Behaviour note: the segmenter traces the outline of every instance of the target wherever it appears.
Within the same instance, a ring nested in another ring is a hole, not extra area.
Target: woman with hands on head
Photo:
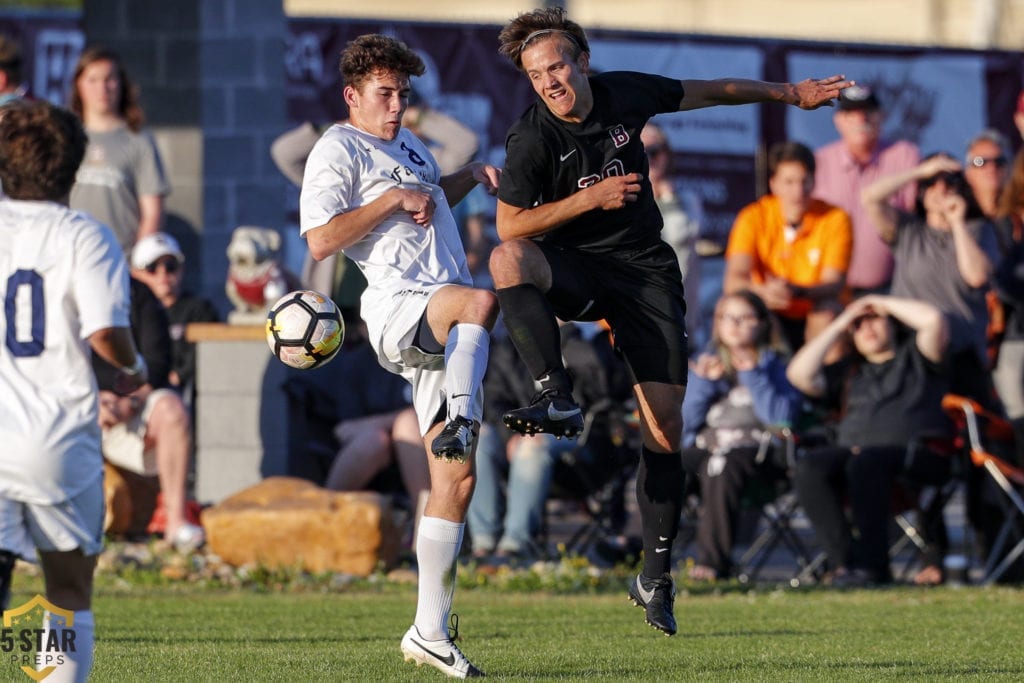
[[[818,399],[839,414],[834,445],[812,449],[796,462],[794,478],[798,497],[828,555],[834,584],[853,585],[889,582],[888,521],[892,486],[896,477],[923,485],[942,485],[950,476],[949,459],[930,450],[922,438],[945,435],[950,430],[940,403],[948,388],[947,367],[943,362],[948,341],[947,319],[936,307],[924,301],[871,294],[852,302],[826,329],[797,352],[789,364],[787,376],[792,384],[810,398]],[[941,581],[940,561],[945,545],[945,530],[940,516],[927,521],[927,536],[937,541],[929,547],[919,581]],[[851,335],[854,352],[839,362],[826,365],[825,356],[832,343],[846,335]],[[848,521],[843,504],[847,499],[852,517]],[[897,324],[907,329],[910,335],[898,335]],[[908,450],[910,443],[921,444]]]

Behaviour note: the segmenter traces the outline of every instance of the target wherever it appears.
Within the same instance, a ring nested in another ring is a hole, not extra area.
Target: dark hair
[[[816,164],[814,154],[810,148],[798,142],[786,141],[773,144],[768,153],[768,171],[769,177],[774,177],[779,165],[785,162],[796,162],[801,164],[810,176],[814,176],[816,169]]]
[[[20,101],[0,109],[0,178],[4,193],[12,199],[61,201],[70,193],[79,166],[84,156],[87,139],[79,119],[71,112],[42,101]]]
[[[348,43],[340,55],[339,66],[344,86],[351,86],[358,90],[369,77],[378,73],[393,73],[404,77],[419,76],[424,73],[425,67],[421,58],[404,43],[394,38],[378,34],[366,34],[358,37]]]
[[[558,38],[572,59],[576,60],[581,54],[590,52],[589,44],[585,33],[580,25],[566,18],[566,11],[561,7],[552,7],[544,9],[538,9],[518,15],[505,26],[499,34],[499,53],[511,60],[518,69],[522,69],[522,50],[536,38],[550,35]]]
[[[915,214],[922,219],[926,216],[926,212],[923,201],[926,190],[941,181],[956,194],[965,199],[967,206],[965,220],[971,220],[983,218],[984,214],[979,205],[970,186],[967,182],[962,171],[944,172],[937,173],[930,177],[918,181],[915,203]],[[954,158],[946,152],[937,152],[928,155],[922,161],[941,156]]]
[[[20,82],[21,76],[22,59],[20,47],[17,42],[8,36],[0,35],[0,71],[7,75],[8,80],[16,83]]]
[[[78,86],[78,81],[87,67],[97,62],[107,61],[114,65],[120,85],[120,96],[116,108],[118,116],[123,119],[130,130],[137,132],[141,129],[144,121],[144,116],[139,100],[138,88],[129,78],[119,56],[111,49],[100,46],[93,46],[83,51],[73,72],[70,102],[70,109],[81,118],[84,116],[82,102]]]

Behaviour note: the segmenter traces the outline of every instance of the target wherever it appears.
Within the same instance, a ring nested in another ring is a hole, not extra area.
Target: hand
[[[486,164],[478,164],[473,168],[472,177],[478,183],[484,186],[485,190],[492,196],[497,194],[498,187],[502,169]]]
[[[855,300],[851,303],[836,317],[835,324],[843,329],[848,328],[856,318],[868,312],[872,312],[882,315],[887,315],[887,301],[885,296],[879,295],[866,295]]]
[[[740,372],[754,369],[757,365],[757,359],[756,352],[752,349],[734,349],[731,354],[731,359],[734,370]]]
[[[622,208],[628,203],[636,202],[641,188],[642,175],[637,173],[631,173],[624,176],[611,176],[591,186],[587,189],[596,196],[596,207],[605,210],[613,210]]]
[[[839,97],[841,91],[855,84],[855,81],[847,81],[843,75],[835,75],[822,79],[807,79],[793,85],[793,93],[797,101],[791,103],[805,110],[812,110],[824,106],[833,106],[833,100]]]
[[[959,171],[963,168],[958,161],[947,155],[941,154],[925,160],[916,167],[916,175],[918,179],[925,179],[930,178],[940,173],[954,173]]]
[[[415,223],[421,226],[426,226],[431,223],[435,207],[434,201],[430,194],[422,191],[397,188],[393,191],[400,193],[400,198],[399,209],[410,213],[412,218]]]
[[[107,429],[118,424],[129,422],[139,413],[144,403],[143,397],[135,395],[122,396],[110,391],[100,390],[99,395],[99,412],[98,421],[102,429]]]
[[[694,373],[701,377],[711,380],[715,380],[719,379],[723,376],[725,368],[723,363],[719,357],[715,355],[707,353],[703,353],[694,361],[690,361],[690,366]]]
[[[945,197],[941,206],[942,213],[948,223],[952,227],[963,227],[965,224],[965,220],[967,208],[966,200],[960,195],[954,194]]]
[[[792,286],[784,279],[769,275],[766,280],[758,289],[757,293],[762,299],[767,307],[771,310],[780,310],[788,308],[792,301],[793,297]]]

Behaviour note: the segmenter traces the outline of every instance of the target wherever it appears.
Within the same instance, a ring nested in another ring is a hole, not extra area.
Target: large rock
[[[286,477],[271,477],[258,484],[242,491],[203,511],[202,520],[209,548],[228,563],[236,566],[253,563],[269,567],[301,567],[311,572],[341,572],[363,576],[369,575],[381,561],[386,567],[394,564],[399,550],[400,534],[395,527],[391,508],[386,497],[370,492],[331,492],[302,479]]]
[[[104,531],[109,534],[133,536],[144,535],[147,531],[147,527],[155,509],[159,485],[158,477],[141,475],[104,461],[104,492],[106,508],[104,524]]]

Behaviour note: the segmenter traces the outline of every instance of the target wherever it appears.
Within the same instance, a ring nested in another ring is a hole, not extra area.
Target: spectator
[[[995,340],[996,360],[993,375],[997,391],[1009,417],[1014,424],[1017,437],[1018,461],[1024,464],[1024,390],[1024,151],[1020,151],[1014,159],[1008,181],[1004,187],[998,204],[996,231],[1003,260],[994,275],[993,280],[999,302],[998,310],[1002,315],[1002,329]]]
[[[158,232],[140,239],[132,251],[133,277],[146,284],[167,311],[171,341],[172,359],[168,378],[170,385],[177,389],[190,408],[194,405],[195,393],[196,354],[195,343],[186,340],[186,328],[190,322],[217,322],[221,319],[216,309],[208,299],[183,291],[185,258],[176,240],[168,233]]]
[[[993,270],[999,261],[997,241],[992,225],[985,220],[956,161],[947,155],[936,154],[909,170],[880,178],[863,190],[863,199],[867,213],[877,227],[882,240],[892,246],[896,262],[891,290],[894,296],[917,299],[931,303],[949,317],[952,364],[951,387],[954,392],[969,395],[987,406],[995,407],[992,387],[986,367],[986,332],[988,317],[985,293]],[[889,203],[890,197],[917,182],[917,200],[914,213],[901,213]]]
[[[6,195],[0,201],[0,272],[5,289],[6,348],[0,358],[0,443],[0,612],[7,606],[15,558],[33,558],[38,551],[48,601],[73,613],[73,647],[67,647],[69,630],[61,630],[65,641],[60,664],[37,675],[67,681],[86,681],[92,666],[96,624],[91,606],[96,559],[103,546],[102,454],[97,427],[97,385],[90,368],[89,349],[109,361],[120,389],[130,391],[146,380],[145,363],[134,347],[129,327],[128,269],[112,233],[92,218],[68,210],[64,205],[85,150],[87,138],[76,116],[45,103],[39,102],[11,108],[0,120],[0,178]],[[42,642],[56,642],[63,620],[47,615],[38,636]],[[5,619],[4,648],[10,639],[9,620]]]
[[[970,140],[966,148],[964,164],[964,176],[983,214],[990,219],[994,219],[997,213],[997,207],[1000,193],[1008,177],[1008,167],[1010,156],[1008,141],[1002,134],[993,129],[985,129]]]
[[[811,197],[815,182],[815,157],[809,148],[795,141],[775,144],[769,152],[769,193],[740,211],[731,233],[727,249],[723,292],[729,295],[749,288],[777,315],[786,341],[792,349],[799,348],[805,340],[813,337],[833,319],[839,309],[850,259],[852,235],[849,217],[844,210]]]
[[[1023,141],[1024,139],[1024,90],[1022,90],[1017,99],[1017,104],[1013,119],[1016,127]]]
[[[169,191],[159,154],[150,135],[142,130],[143,114],[135,87],[129,79],[120,59],[114,52],[102,47],[92,47],[83,51],[74,71],[70,108],[81,117],[89,138],[87,153],[71,192],[70,207],[89,213],[112,228],[127,257],[137,239],[160,231],[163,220],[164,197]]]
[[[880,177],[913,168],[919,163],[920,153],[916,145],[908,141],[890,141],[882,138],[883,108],[879,97],[869,86],[857,85],[842,92],[833,120],[841,139],[817,149],[816,196],[845,210],[851,217],[854,238],[849,269],[846,280],[856,295],[868,291],[887,292],[892,276],[893,262],[890,247],[880,239],[872,218],[866,212],[860,200],[862,190]],[[896,209],[911,211],[914,205],[914,187],[908,185],[892,195],[889,200]]]
[[[769,310],[757,295],[747,290],[721,296],[716,307],[709,352],[703,353],[691,364],[687,391],[683,406],[684,429],[682,458],[685,470],[700,481],[700,517],[697,530],[697,560],[689,575],[694,581],[729,577],[732,570],[731,558],[742,493],[747,482],[756,477],[772,482],[786,476],[785,454],[776,449],[762,450],[770,427],[791,427],[801,407],[802,398],[786,379],[786,361]]]
[[[485,384],[486,428],[482,430],[477,453],[477,484],[469,507],[468,522],[475,557],[484,557],[492,554],[513,559],[533,559],[545,555],[537,544],[553,474],[561,456],[578,448],[576,442],[544,433],[528,436],[508,432],[497,420],[505,411],[521,404],[536,393],[537,387],[506,336],[493,344]],[[584,337],[581,327],[573,323],[561,323],[560,340],[563,357],[576,378],[575,395],[584,412],[609,398],[621,378],[600,354],[596,344],[608,345],[605,334],[591,340]],[[577,458],[599,480],[601,472],[603,449],[609,438],[607,420],[601,420]],[[622,386],[616,395],[621,397],[629,388]],[[502,482],[507,476],[507,485],[503,490]]]
[[[141,475],[158,477],[166,517],[165,538],[177,551],[188,552],[201,546],[205,539],[203,529],[186,520],[187,477],[192,446],[190,420],[183,400],[169,385],[168,377],[171,365],[171,345],[166,312],[160,302],[143,282],[131,279],[131,326],[135,341],[149,369],[149,381],[129,395],[119,395],[115,389],[116,370],[103,359],[94,355],[93,364],[100,390],[99,424],[102,430],[103,453],[106,460],[116,466]]]
[[[922,446],[911,450],[907,446],[924,437],[948,434],[949,428],[940,403],[949,386],[944,359],[948,338],[948,325],[938,308],[922,301],[871,294],[852,302],[819,336],[809,341],[792,359],[786,375],[795,387],[811,398],[822,399],[839,413],[835,445],[812,449],[797,461],[794,477],[798,498],[827,554],[832,570],[833,586],[890,583],[888,524],[892,486],[897,477],[923,485],[942,485],[950,476],[950,459]],[[946,543],[940,520],[931,520],[940,531],[933,534],[935,542],[924,562],[930,574],[939,570]],[[851,334],[855,353],[838,363],[826,365],[825,355],[837,338]],[[848,498],[852,519],[852,528],[843,510],[843,500]],[[900,336],[896,323],[908,328],[912,335]]]
[[[673,176],[672,158],[673,152],[663,131],[656,124],[647,123],[641,131],[641,137],[649,163],[648,175],[657,205],[663,220],[662,239],[674,249],[681,269],[687,308],[685,317],[686,327],[691,339],[699,329],[701,319],[698,293],[700,289],[700,259],[696,250],[703,210],[700,199],[695,193],[684,190]]]
[[[22,57],[20,48],[17,42],[6,36],[0,35],[0,107],[22,98],[26,94],[21,82]]]

